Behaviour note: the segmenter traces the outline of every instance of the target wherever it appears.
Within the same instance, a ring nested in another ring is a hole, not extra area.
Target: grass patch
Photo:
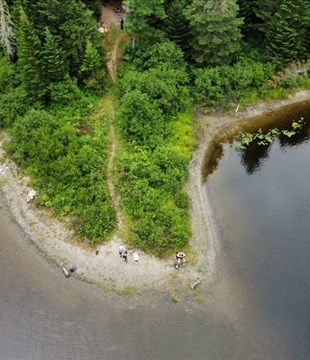
[[[127,286],[121,289],[115,290],[118,295],[129,297],[134,297],[132,296],[138,295],[138,291],[132,287],[131,286]]]
[[[179,295],[175,292],[173,293],[172,293],[171,297],[171,301],[175,303],[177,303],[181,301]]]
[[[192,113],[188,111],[188,112],[181,113],[177,115],[176,120],[172,122],[171,127],[171,131],[172,135],[167,145],[167,146],[172,148],[179,153],[183,154],[188,160],[190,159],[193,151],[196,145],[196,142],[194,136],[194,118]]]

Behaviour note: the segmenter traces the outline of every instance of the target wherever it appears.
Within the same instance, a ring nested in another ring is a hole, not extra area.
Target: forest
[[[10,140],[6,149],[9,155],[31,179],[31,186],[38,191],[37,206],[48,208],[60,218],[67,220],[80,239],[94,245],[109,240],[118,227],[115,203],[108,182],[113,181],[120,199],[120,209],[126,220],[126,230],[121,234],[128,243],[158,256],[164,256],[176,250],[188,248],[191,235],[190,216],[190,200],[184,188],[188,173],[188,166],[195,147],[199,130],[195,121],[195,111],[230,111],[258,101],[284,97],[297,90],[310,88],[310,2],[306,0],[126,0],[121,4],[127,8],[123,29],[116,26],[111,28],[109,35],[98,32],[104,2],[93,0],[0,0],[0,129],[10,134]],[[111,79],[106,66],[109,56],[106,38],[117,42],[123,32],[127,35],[117,67],[117,80]],[[115,128],[116,137],[119,144],[112,173],[107,170],[111,148],[110,126]],[[114,116],[102,106],[102,99],[111,99]]]

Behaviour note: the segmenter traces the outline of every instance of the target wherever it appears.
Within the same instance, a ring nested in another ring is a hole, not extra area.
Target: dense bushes
[[[248,92],[254,89],[261,87],[271,76],[274,72],[274,67],[270,64],[265,64],[249,60],[243,60],[230,67],[226,65],[213,67],[211,68],[199,69],[195,71],[195,82],[193,88],[193,95],[196,101],[197,102],[211,108],[226,106],[237,101]]]
[[[94,129],[92,119],[88,118],[83,119],[83,125],[88,127],[90,134],[81,134],[81,123],[68,123],[44,111],[32,110],[24,117],[17,120],[12,130],[12,137],[11,150],[14,154],[14,159],[20,164],[27,166],[33,177],[34,186],[39,190],[40,195],[38,198],[39,204],[53,207],[58,215],[69,215],[79,235],[88,237],[93,244],[107,237],[115,225],[115,215],[109,197],[105,171],[107,158],[106,135],[106,130],[103,119],[102,125]]]
[[[24,88],[20,86],[20,82],[18,78],[18,74],[16,71],[16,66],[8,62],[6,58],[0,56],[0,128],[5,128],[11,126],[17,117],[24,115],[30,106],[27,94]]]
[[[117,114],[118,124],[123,141],[127,148],[119,157],[118,170],[118,188],[122,196],[124,206],[132,221],[131,242],[146,250],[150,250],[158,255],[163,256],[173,250],[187,247],[190,236],[188,201],[187,194],[182,190],[184,182],[187,176],[187,167],[193,146],[193,120],[191,114],[184,111],[190,106],[190,99],[188,85],[189,79],[182,53],[176,45],[168,41],[153,46],[147,51],[138,51],[134,61],[123,69],[119,87],[120,105]],[[178,146],[181,139],[183,143]]]
[[[134,221],[134,225],[132,229],[132,242],[144,249],[150,249],[158,255],[162,255],[171,249],[181,248],[187,245],[190,236],[190,232],[188,220],[188,200],[187,195],[182,189],[183,184],[187,174],[187,158],[179,152],[163,146],[156,149],[152,152],[137,148],[135,152],[131,152],[123,153],[119,160],[119,188],[121,192],[124,204],[127,211]]]
[[[119,94],[121,101],[117,116],[120,130],[124,138],[129,142],[151,148],[158,146],[170,134],[170,122],[176,114],[185,110],[190,106],[188,85],[189,79],[187,74],[182,52],[172,43],[168,41],[163,43],[157,44],[150,48],[148,52],[139,51],[136,55],[134,62],[135,66],[130,65],[123,70],[119,86]]]

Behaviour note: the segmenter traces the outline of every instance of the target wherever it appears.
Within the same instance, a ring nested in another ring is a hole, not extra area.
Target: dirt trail
[[[104,46],[107,52],[107,71],[109,76],[113,83],[117,81],[117,66],[121,60],[123,47],[127,40],[127,36],[125,32],[120,29],[120,20],[126,15],[122,12],[116,13],[115,8],[121,9],[121,1],[114,1],[112,5],[105,2],[101,2],[102,13],[101,22],[107,30],[103,35]],[[110,90],[105,96],[102,103],[102,112],[109,118],[109,130],[110,152],[108,161],[107,172],[108,185],[111,198],[116,212],[117,220],[117,232],[118,234],[122,233],[122,229],[126,228],[123,214],[121,210],[120,199],[114,183],[114,177],[115,159],[117,154],[117,150],[119,146],[115,130],[115,114],[113,94]]]
[[[108,29],[103,35],[105,49],[107,50],[107,70],[109,75],[113,82],[117,80],[117,66],[121,60],[122,50],[124,45],[128,38],[126,33],[120,29],[120,21],[126,17],[124,11],[120,10],[116,13],[115,8],[121,9],[121,1],[116,1],[112,4],[101,3],[102,15],[101,19],[101,23]]]
[[[110,152],[108,160],[107,171],[107,177],[109,192],[116,212],[117,220],[117,232],[121,233],[123,228],[125,224],[124,218],[121,210],[120,199],[115,186],[114,182],[114,178],[115,160],[117,152],[118,147],[118,143],[115,132],[115,128],[114,124],[115,118],[115,114],[113,100],[113,95],[109,92],[104,98],[102,102],[102,112],[107,116],[109,123],[109,132]]]

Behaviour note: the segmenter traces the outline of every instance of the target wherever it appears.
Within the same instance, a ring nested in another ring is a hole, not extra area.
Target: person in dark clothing
[[[124,20],[125,19],[121,18],[120,23],[121,30],[124,30]]]
[[[125,262],[127,263],[128,261],[128,257],[127,250],[124,250],[122,256]]]
[[[72,273],[76,271],[77,270],[77,266],[75,265],[71,265],[69,271]]]

